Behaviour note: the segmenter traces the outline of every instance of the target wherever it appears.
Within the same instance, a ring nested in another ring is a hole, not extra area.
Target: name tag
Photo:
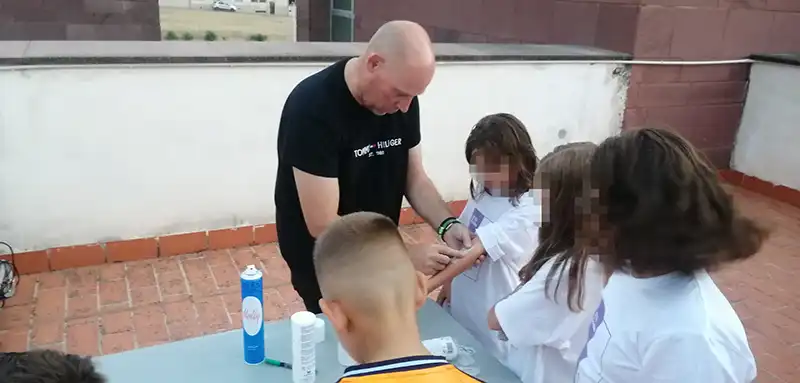
[[[485,217],[476,207],[473,212],[472,216],[470,218],[468,226],[469,231],[473,233],[479,228]]]

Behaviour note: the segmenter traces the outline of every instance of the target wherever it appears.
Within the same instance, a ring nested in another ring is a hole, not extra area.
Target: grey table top
[[[292,382],[291,370],[266,365],[249,366],[244,363],[241,329],[227,332],[94,358],[99,369],[108,379],[109,383],[131,383],[190,382],[194,383],[215,382]],[[454,321],[450,315],[429,299],[418,314],[422,340],[448,336],[452,337],[458,344],[475,349],[473,368],[477,367],[479,371],[476,377],[484,381],[494,383],[520,383],[514,374],[486,352],[468,332]],[[326,320],[325,341],[317,346],[317,383],[337,382],[344,370],[337,360],[337,341],[335,332]],[[267,358],[291,362],[291,332],[289,320],[265,323]]]

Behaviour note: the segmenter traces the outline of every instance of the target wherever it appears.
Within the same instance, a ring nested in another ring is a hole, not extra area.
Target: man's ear
[[[324,299],[320,299],[319,303],[322,313],[325,314],[334,329],[337,333],[344,332],[347,328],[348,323],[348,319],[344,313],[338,301],[327,301]]]
[[[417,287],[415,295],[415,306],[418,311],[424,304],[427,299],[428,292],[427,289],[427,278],[422,272],[416,271],[415,273],[417,281]]]
[[[366,63],[366,67],[369,72],[374,72],[379,66],[384,64],[384,58],[379,55],[375,53],[371,53],[367,56]]]

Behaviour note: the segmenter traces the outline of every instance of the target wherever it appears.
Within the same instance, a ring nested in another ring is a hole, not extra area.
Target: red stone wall
[[[411,19],[425,26],[435,42],[466,42],[572,44],[592,46],[630,53],[637,59],[696,60],[742,59],[753,53],[766,53],[800,51],[800,0],[435,0],[409,0],[388,2],[367,0],[356,0],[355,40],[366,41],[383,22],[394,19]],[[668,125],[680,131],[708,155],[718,167],[727,168],[745,97],[749,67],[745,64],[704,66],[633,66],[625,128],[643,124]]]
[[[633,54],[636,59],[701,60],[740,59],[755,53],[800,51],[800,0],[642,0]],[[626,128],[644,124],[668,125],[681,132],[705,153],[719,168],[728,168],[746,94],[749,64],[733,65],[691,66],[635,66],[629,91]]]
[[[639,58],[706,59],[737,58],[745,57],[753,53],[782,52],[800,50],[800,1],[794,0],[640,0],[642,4],[634,53]]]
[[[297,41],[330,41],[330,20],[331,0],[296,0],[296,23]]]
[[[355,9],[356,18],[355,37],[356,41],[366,41],[383,22],[395,19],[413,20],[425,26],[434,42],[467,42],[569,44],[596,46],[631,53],[633,45],[639,8],[635,3],[640,0],[586,0],[578,1],[556,0],[444,0],[428,1],[424,0],[384,1],[356,0]]]
[[[732,147],[741,116],[750,64],[736,64],[734,65],[693,66],[657,65],[637,65],[633,67],[628,93],[628,97],[624,128],[631,128],[645,125],[650,126],[668,126],[676,129],[707,155],[714,164],[721,168],[728,168]]]
[[[160,22],[158,0],[0,0],[0,40],[161,40]]]

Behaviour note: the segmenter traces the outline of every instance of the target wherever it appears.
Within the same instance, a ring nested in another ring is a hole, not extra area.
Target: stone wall
[[[297,14],[296,19],[297,37],[297,41],[330,41],[330,13],[331,7],[330,0],[296,0],[296,10]]]
[[[642,0],[633,54],[636,59],[699,60],[720,60],[744,58],[756,53],[800,51],[800,0]],[[630,119],[626,126],[666,124],[682,132],[719,167],[728,168],[746,94],[749,64],[733,65],[685,66],[639,66],[634,69],[634,80],[629,88],[628,115]]]
[[[0,40],[161,40],[158,0],[0,0]]]
[[[693,60],[715,60],[744,58],[754,53],[788,52],[800,51],[800,0],[435,0],[409,0],[391,2],[356,0],[355,40],[366,41],[383,22],[394,19],[406,19],[418,22],[426,28],[435,42],[466,42],[568,44],[591,46],[633,54],[635,59]],[[686,66],[634,65],[625,125],[630,128],[643,125],[669,125],[682,132],[710,157],[717,166],[727,169],[743,106],[749,64],[732,65]]]

